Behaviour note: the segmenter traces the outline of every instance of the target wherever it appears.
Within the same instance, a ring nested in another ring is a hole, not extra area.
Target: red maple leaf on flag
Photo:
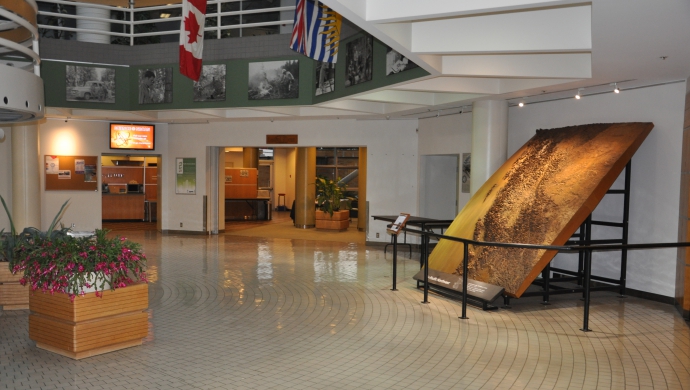
[[[188,43],[191,44],[197,42],[199,35],[200,26],[197,20],[195,15],[190,11],[188,16],[186,17],[184,22],[185,24],[185,30],[189,32]]]

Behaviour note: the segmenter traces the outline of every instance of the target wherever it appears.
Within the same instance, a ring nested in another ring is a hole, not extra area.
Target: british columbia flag
[[[324,62],[336,63],[340,37],[340,32],[342,20],[341,15],[317,1],[311,0],[297,0],[293,29],[290,48],[313,59]]]

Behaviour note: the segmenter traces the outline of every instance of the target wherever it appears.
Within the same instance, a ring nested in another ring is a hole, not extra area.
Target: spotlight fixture
[[[440,115],[440,111],[437,111],[437,113],[436,117],[438,118]]]
[[[617,94],[620,93],[620,89],[617,87],[617,83],[614,83],[614,87],[615,87],[613,92]]]
[[[577,94],[576,93],[575,98],[579,100],[580,98],[581,100],[583,90],[585,89],[583,88],[579,88]]]
[[[518,106],[520,107],[524,107],[524,103],[523,102],[519,102]]]

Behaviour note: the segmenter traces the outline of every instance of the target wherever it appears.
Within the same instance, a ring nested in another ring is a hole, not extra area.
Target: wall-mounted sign
[[[143,124],[122,124],[110,123],[110,149],[152,150],[155,148],[155,126]]]
[[[196,158],[176,158],[176,194],[196,194]]]
[[[277,135],[266,135],[266,144],[298,144],[298,135],[294,134],[279,134],[281,135],[275,134]]]

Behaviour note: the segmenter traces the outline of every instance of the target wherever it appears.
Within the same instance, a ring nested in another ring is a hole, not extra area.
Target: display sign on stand
[[[400,215],[391,226],[387,230],[387,232],[393,235],[398,235],[400,232],[405,226],[407,222],[410,217],[410,214],[405,213],[401,213]]]

